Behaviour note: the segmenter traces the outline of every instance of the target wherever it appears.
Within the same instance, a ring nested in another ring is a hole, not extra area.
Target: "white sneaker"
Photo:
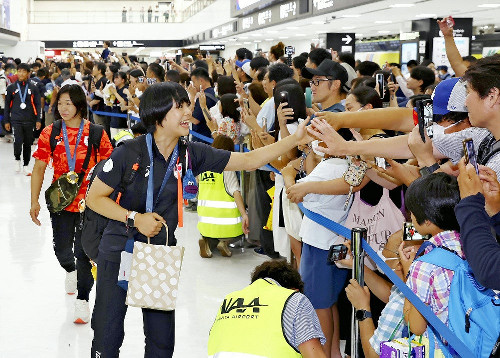
[[[90,312],[89,305],[88,301],[84,300],[77,299],[75,303],[74,323],[79,324],[85,324],[89,322],[90,318]]]
[[[65,287],[66,292],[68,295],[72,295],[76,292],[77,288],[77,272],[76,270],[74,271],[67,273],[66,272]]]
[[[16,173],[20,173],[22,170],[22,166],[23,168],[21,161],[22,160],[16,160],[16,164],[15,169],[16,167]]]
[[[22,171],[23,175],[27,176],[31,176],[32,174],[29,169],[28,166],[23,166],[23,167]]]

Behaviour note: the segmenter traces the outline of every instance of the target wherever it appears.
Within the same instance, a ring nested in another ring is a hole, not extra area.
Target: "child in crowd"
[[[248,234],[248,229],[249,223],[248,218],[241,194],[239,183],[235,172],[231,171],[226,171],[221,174],[213,172],[205,172],[200,174],[199,181],[198,206],[197,208],[199,220],[197,227],[203,237],[199,239],[200,251],[200,256],[206,258],[213,257],[208,240],[213,239],[218,240],[217,248],[223,256],[230,257],[232,254],[228,247],[228,242],[232,239],[240,237],[244,234]],[[212,147],[229,151],[234,151],[234,145],[233,141],[230,137],[223,135],[218,135],[213,142]]]
[[[209,128],[210,128],[213,139],[219,135],[225,135],[231,138],[234,143],[238,143],[240,134],[240,113],[241,109],[237,100],[239,98],[234,94],[227,93],[221,96],[220,100],[217,104],[222,118],[219,122],[213,120],[207,108],[205,93],[201,93],[200,96],[200,104]]]
[[[455,215],[454,209],[460,200],[460,194],[457,179],[444,173],[435,173],[417,179],[409,187],[405,197],[405,203],[411,215],[412,222],[418,232],[422,235],[433,235],[428,241],[434,245],[429,245],[424,251],[424,256],[437,247],[441,247],[453,252],[461,258],[465,259],[459,233],[460,228]],[[407,277],[407,284],[410,288],[424,303],[428,305],[441,321],[446,324],[448,323],[448,306],[451,282],[454,275],[453,271],[422,261],[414,261],[416,253],[415,248],[405,249],[403,244],[399,249],[399,253],[405,277]],[[427,321],[406,298],[404,308],[404,316],[414,334],[423,335],[427,328]],[[436,337],[435,347],[437,350],[440,337]]]

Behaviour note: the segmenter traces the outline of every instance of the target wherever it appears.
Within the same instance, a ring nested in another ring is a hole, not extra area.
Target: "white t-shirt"
[[[310,193],[305,196],[303,200],[304,207],[329,219],[341,224],[345,223],[349,210],[344,211],[344,205],[347,195],[326,195]],[[300,230],[300,234],[302,241],[310,245],[323,250],[329,250],[331,245],[344,242],[344,238],[304,216]],[[320,162],[308,176],[298,181],[299,182],[326,181],[341,178],[344,173],[348,168],[347,160],[336,158],[330,158]]]

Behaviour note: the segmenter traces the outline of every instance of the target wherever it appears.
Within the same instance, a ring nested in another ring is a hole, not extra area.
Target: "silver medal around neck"
[[[20,106],[20,108],[24,110],[24,109],[27,107],[25,103],[21,103]]]

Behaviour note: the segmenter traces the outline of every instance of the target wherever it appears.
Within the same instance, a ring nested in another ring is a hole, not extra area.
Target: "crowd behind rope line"
[[[340,357],[339,339],[349,339],[350,320],[344,317],[349,304],[369,315],[360,322],[362,346],[365,356],[379,356],[381,342],[389,340],[393,333],[402,336],[404,324],[400,324],[403,317],[413,333],[425,335],[427,322],[370,261],[366,261],[366,288],[349,279],[352,260],[346,259],[333,265],[326,263],[329,246],[344,243],[343,239],[302,216],[296,203],[344,225],[368,226],[369,243],[407,284],[446,324],[448,321],[449,286],[454,273],[431,264],[413,262],[420,242],[402,242],[402,220],[412,221],[419,234],[432,236],[431,240],[436,246],[444,246],[469,262],[479,284],[499,290],[500,252],[496,237],[491,234],[490,225],[496,228],[500,211],[500,185],[496,174],[500,171],[500,154],[494,150],[499,133],[497,127],[500,101],[500,58],[497,55],[476,62],[474,58],[461,58],[453,41],[453,32],[439,21],[445,37],[446,51],[456,78],[449,78],[446,68],[434,68],[429,61],[419,64],[415,61],[408,62],[409,76],[402,73],[399,64],[385,64],[383,69],[376,63],[367,61],[356,64],[352,55],[318,48],[294,57],[290,66],[284,57],[284,43],[275,44],[268,53],[255,55],[245,48],[238,49],[234,58],[216,61],[211,57],[183,58],[180,64],[159,61],[148,64],[131,57],[111,54],[107,42],[99,60],[87,54],[78,54],[82,61],[70,55],[67,62],[37,60],[28,67],[17,59],[4,58],[0,74],[0,92],[9,92],[7,87],[29,82],[34,95],[37,92],[41,102],[33,103],[35,114],[26,125],[35,128],[35,121],[49,127],[63,104],[55,102],[65,85],[77,84],[83,88],[90,111],[89,120],[102,125],[110,139],[119,140],[130,125],[125,118],[106,116],[105,112],[138,116],[141,97],[148,87],[164,81],[178,82],[187,90],[193,130],[207,137],[228,136],[234,143],[245,143],[250,148],[262,148],[294,134],[300,121],[313,116],[308,131],[316,140],[295,148],[269,163],[283,175],[276,175],[264,167],[247,175],[246,203],[249,211],[245,212],[236,178],[228,172],[222,176],[222,188],[233,197],[243,218],[242,231],[249,234],[247,240],[260,246],[254,250],[261,255],[278,260],[286,256],[296,266],[304,285],[303,292],[314,309],[308,314],[318,318],[320,331],[309,328],[308,340],[297,340],[294,347],[305,356],[310,356],[301,344],[318,339],[327,357]],[[416,100],[426,99],[433,93],[434,122],[432,139],[425,135],[424,142],[411,114]],[[232,256],[227,244],[232,237],[203,237],[200,239],[200,256],[210,258],[212,239],[220,240],[217,247],[224,256]],[[462,140],[472,138],[478,152],[479,173],[463,160]],[[15,113],[5,112],[2,136],[9,140]],[[385,94],[374,79],[379,72],[385,77]],[[78,252],[76,270],[89,268]],[[384,209],[392,217],[376,218],[377,209]],[[53,220],[54,242],[62,241]],[[376,164],[375,157],[385,158],[385,168]],[[76,271],[70,262],[64,267],[70,273]],[[19,139],[31,145],[29,135]],[[37,124],[34,137],[44,128]],[[88,301],[88,293],[78,299]]]

